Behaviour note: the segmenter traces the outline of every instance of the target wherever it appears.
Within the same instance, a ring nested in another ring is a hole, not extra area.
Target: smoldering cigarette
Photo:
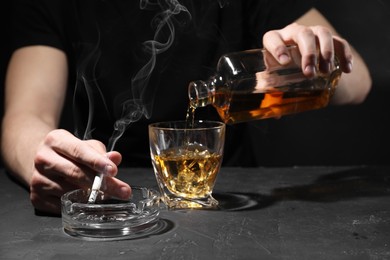
[[[88,203],[95,203],[97,195],[100,189],[102,184],[103,178],[104,177],[102,173],[101,173],[97,175],[96,175],[94,179],[93,186],[92,184],[91,192],[89,196]]]

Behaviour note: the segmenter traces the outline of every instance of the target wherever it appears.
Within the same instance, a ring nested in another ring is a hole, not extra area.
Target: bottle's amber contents
[[[286,91],[278,90],[263,92],[257,92],[249,93],[242,91],[224,91],[224,89],[220,89],[213,95],[213,106],[217,109],[218,113],[223,121],[228,124],[270,118],[278,118],[285,115],[297,113],[310,110],[318,109],[327,106],[332,95],[333,87],[328,88],[319,86],[327,83],[320,77],[310,82],[318,87],[286,87]],[[331,84],[335,85],[336,81]],[[303,81],[301,85],[305,84]]]

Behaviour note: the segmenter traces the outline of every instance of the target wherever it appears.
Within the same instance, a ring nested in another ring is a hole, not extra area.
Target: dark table
[[[305,167],[283,168],[222,168],[214,192],[215,196],[221,203],[221,210],[189,210],[171,211],[163,210],[160,215],[166,226],[161,233],[138,239],[114,241],[88,241],[66,235],[62,228],[61,217],[36,216],[30,203],[27,191],[10,180],[2,169],[0,177],[0,259],[193,259],[370,259],[390,259],[390,168],[357,166],[359,167]],[[152,169],[122,169],[120,177],[131,184],[149,187],[157,187]]]

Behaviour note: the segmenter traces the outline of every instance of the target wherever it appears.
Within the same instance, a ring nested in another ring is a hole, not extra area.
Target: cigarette
[[[90,195],[89,196],[88,203],[95,203],[97,195],[100,189],[102,184],[103,178],[104,177],[102,173],[99,174],[95,176],[91,191]]]

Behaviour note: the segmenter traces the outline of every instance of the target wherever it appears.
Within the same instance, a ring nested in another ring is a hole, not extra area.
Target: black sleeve
[[[248,31],[247,35],[258,45],[262,43],[262,37],[267,31],[275,29],[280,29],[295,21],[301,16],[314,7],[317,0],[268,0],[264,1],[256,0],[248,0],[245,7],[247,20],[246,19]],[[252,46],[255,47],[262,47],[260,46]]]
[[[11,12],[12,12],[11,25],[11,45],[12,51],[22,47],[34,45],[45,45],[61,49],[65,48],[63,41],[64,33],[64,27],[61,20],[63,16],[62,15],[63,10],[61,4],[61,0],[13,0]]]

